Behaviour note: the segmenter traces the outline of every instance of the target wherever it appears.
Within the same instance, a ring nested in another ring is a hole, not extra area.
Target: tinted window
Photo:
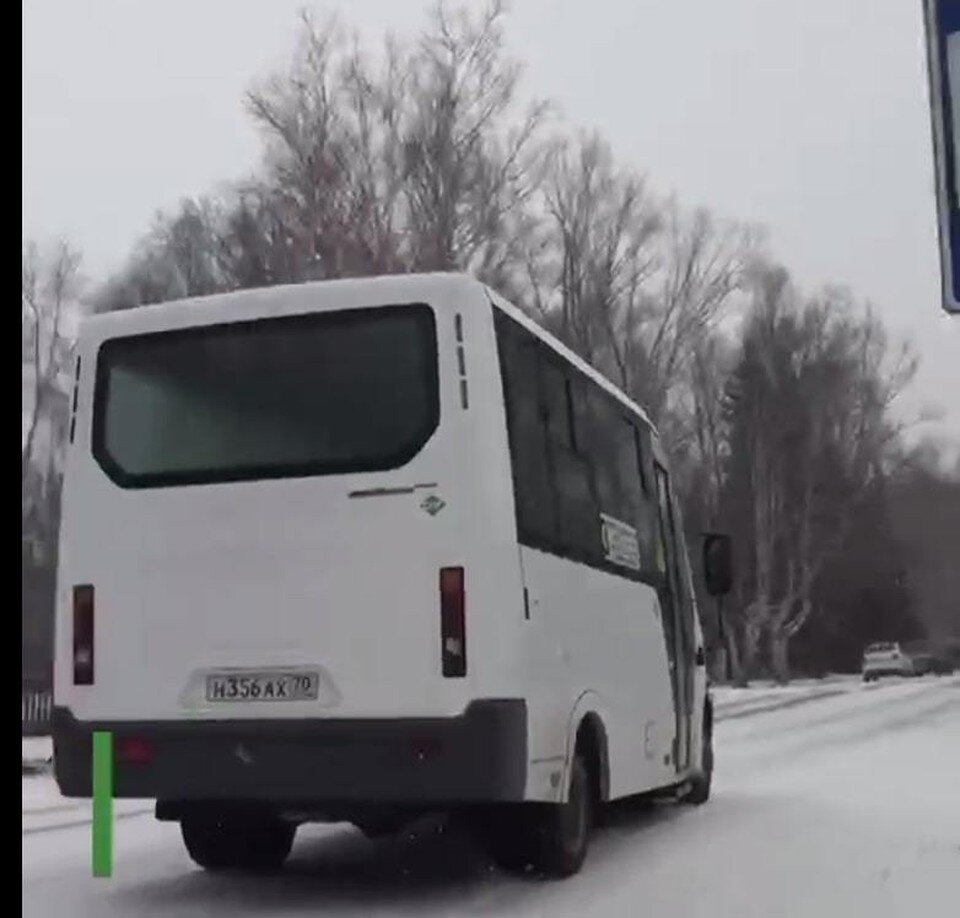
[[[105,470],[122,485],[138,487],[385,469],[399,466],[416,455],[438,423],[436,335],[432,311],[426,306],[406,306],[315,314],[202,327],[110,340],[99,349],[93,451]]]
[[[496,309],[495,318],[509,437],[519,538],[523,542],[534,544],[553,544],[556,536],[556,518],[552,488],[547,472],[546,432],[540,403],[537,341]]]
[[[589,458],[596,486],[600,511],[635,528],[640,545],[641,566],[645,572],[653,573],[655,566],[653,539],[655,524],[653,504],[644,487],[644,440],[637,423],[613,397],[583,376],[574,386],[574,410],[576,438]]]
[[[629,576],[653,575],[656,562],[652,546],[655,528],[655,509],[643,486],[644,440],[629,412],[608,393],[512,319],[495,309],[494,314],[503,377],[520,542]],[[612,532],[605,516],[620,522]],[[638,543],[640,571],[636,571]],[[616,550],[608,542],[616,539]]]
[[[653,534],[655,526],[655,515],[653,503],[644,491],[642,474],[643,460],[640,433],[630,421],[622,420],[617,429],[616,446],[616,458],[618,466],[618,479],[621,492],[624,520],[636,529],[641,548],[641,557],[644,570],[653,572]]]
[[[622,519],[628,502],[634,498],[639,481],[639,467],[624,459],[623,452],[628,446],[629,425],[615,402],[606,392],[592,385],[590,380],[584,378],[579,382],[576,403],[577,425],[584,453],[588,456],[595,474],[599,501],[602,512]]]
[[[548,349],[537,341],[538,350],[541,358],[539,363],[540,371],[542,404],[550,445],[571,451],[575,446],[573,439],[571,423],[571,409],[569,399],[569,385],[565,371],[558,363],[550,359]]]
[[[561,550],[568,554],[593,562],[602,560],[601,528],[594,470],[588,456],[574,436],[573,422],[574,414],[571,398],[577,382],[572,380],[570,371],[545,355],[541,362],[542,388],[548,434],[550,468],[559,523],[558,539]],[[546,353],[550,350],[540,345]]]

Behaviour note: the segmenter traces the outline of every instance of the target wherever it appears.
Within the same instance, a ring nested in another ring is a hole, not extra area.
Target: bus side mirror
[[[710,533],[704,535],[703,548],[703,567],[706,589],[709,595],[719,597],[731,592],[733,571],[732,554],[732,545],[730,537],[724,534]]]

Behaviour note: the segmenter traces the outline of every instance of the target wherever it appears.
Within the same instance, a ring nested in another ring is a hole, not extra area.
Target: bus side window
[[[649,458],[648,440],[636,423],[630,422],[631,442],[630,457],[628,462],[632,462],[639,485],[636,515],[633,519],[633,524],[637,530],[641,548],[641,559],[642,571],[645,576],[657,576],[659,572],[657,562],[657,541],[658,535],[657,512],[651,479],[651,465]]]
[[[540,404],[539,391],[537,341],[499,312],[495,310],[495,323],[506,410],[519,539],[523,543],[539,546],[552,546],[556,539],[557,521],[551,486],[545,471],[548,459],[545,428]]]
[[[675,566],[671,562],[673,550],[672,525],[667,472],[658,464],[655,468],[658,510],[656,546],[657,556],[657,573],[664,577],[671,592],[675,597],[677,592],[677,582]]]
[[[684,531],[683,519],[676,493],[671,486],[670,493],[672,516],[674,523],[674,536],[678,570],[679,592],[679,599],[681,603],[681,621],[685,639],[688,647],[692,647],[694,640],[693,622],[697,612],[696,597]]]
[[[559,521],[559,535],[563,554],[595,564],[603,557],[594,473],[588,457],[578,448],[571,399],[579,384],[547,358],[541,361],[541,379],[544,407],[549,433],[550,467]]]
[[[611,428],[611,415],[603,393],[586,381],[577,379],[574,413],[578,441],[592,468],[596,485],[599,511],[616,518],[622,518],[616,478],[616,460],[613,454],[614,432]]]
[[[550,445],[566,450],[574,450],[575,446],[573,438],[569,400],[569,383],[563,371],[546,356],[542,356],[540,363],[542,402]]]
[[[585,386],[575,403],[575,433],[588,455],[595,477],[598,495],[599,511],[636,529],[640,546],[641,573],[647,573],[653,562],[650,540],[650,529],[654,512],[644,494],[639,443],[633,423],[624,410],[616,401],[598,388]]]

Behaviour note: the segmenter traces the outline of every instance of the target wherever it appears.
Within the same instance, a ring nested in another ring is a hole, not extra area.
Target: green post
[[[93,736],[93,812],[92,835],[92,868],[94,877],[108,877],[112,876],[113,858],[113,740],[111,732],[95,732]]]

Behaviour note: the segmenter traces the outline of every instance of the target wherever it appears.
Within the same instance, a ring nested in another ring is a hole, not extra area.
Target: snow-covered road
[[[700,809],[664,804],[619,806],[595,841],[583,873],[562,883],[517,879],[498,874],[462,839],[428,822],[411,838],[372,843],[347,828],[303,827],[286,870],[276,877],[213,877],[195,869],[182,850],[177,827],[137,812],[137,802],[125,802],[126,817],[116,824],[116,874],[112,880],[93,880],[89,874],[89,826],[54,828],[66,820],[81,821],[85,810],[71,810],[69,820],[43,807],[59,805],[44,778],[24,778],[23,914],[45,918],[171,916],[418,915],[621,916],[738,918],[900,916],[955,913],[960,907],[960,678],[925,679],[863,686],[853,682],[718,693],[717,764],[714,799]]]

